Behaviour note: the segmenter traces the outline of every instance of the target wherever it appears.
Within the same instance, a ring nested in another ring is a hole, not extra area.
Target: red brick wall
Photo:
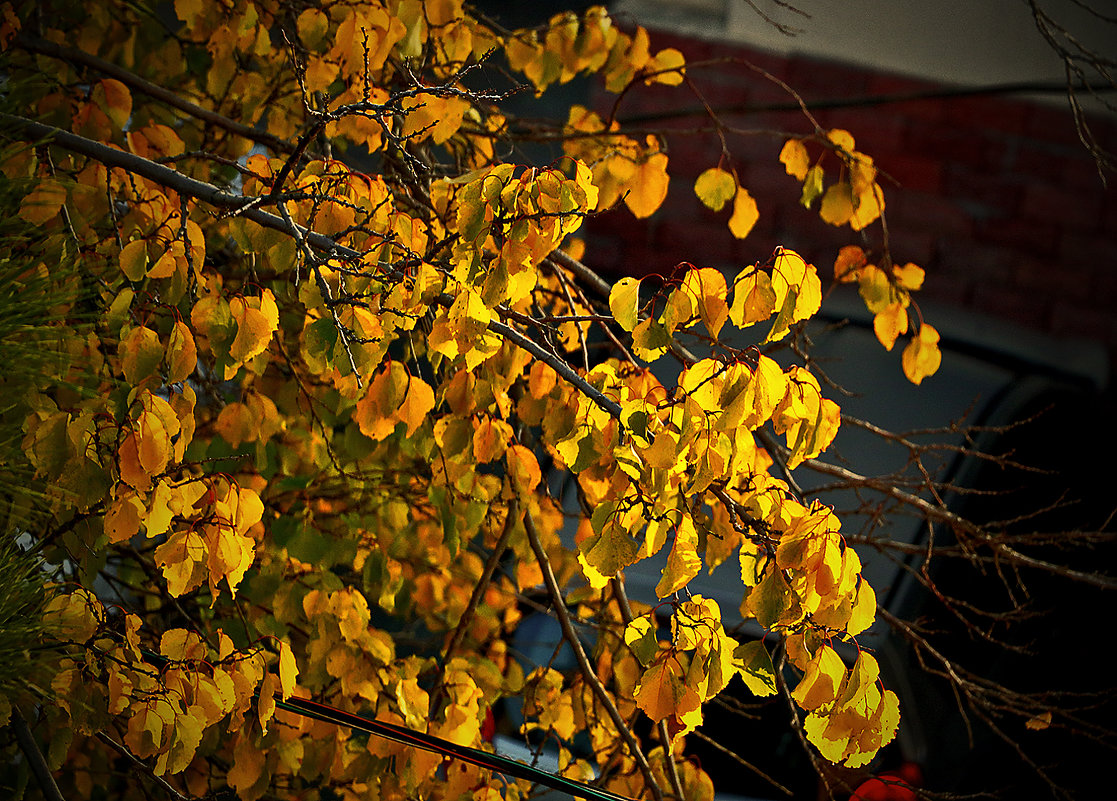
[[[909,100],[877,106],[816,111],[821,125],[849,129],[858,144],[899,186],[884,183],[892,255],[899,262],[914,261],[929,272],[923,296],[1009,320],[1047,333],[1100,340],[1117,354],[1117,174],[1105,189],[1091,157],[1077,137],[1069,109],[1004,97],[972,97]],[[684,133],[710,120],[694,116],[644,123],[669,130],[671,189],[662,209],[648,221],[635,221],[625,212],[592,219],[587,228],[591,263],[608,274],[667,273],[680,261],[735,269],[766,257],[778,243],[797,250],[827,273],[839,246],[859,242],[858,233],[830,227],[798,204],[799,187],[778,161],[784,131],[803,135],[812,129],[798,111],[721,114],[724,123],[735,128],[774,132],[748,135],[726,134],[734,166],[759,205],[761,219],[746,240],[733,241],[725,226],[727,211],[717,215],[701,207],[692,192],[697,173],[717,163],[721,149],[717,135]],[[652,50],[673,45],[684,52],[690,65],[707,59],[744,58],[786,82],[808,101],[928,91],[945,88],[928,82],[802,57],[789,58],[655,33]],[[714,109],[788,102],[787,93],[747,66],[724,64],[691,70],[692,79]],[[675,89],[650,88],[625,95],[617,111],[620,120],[701,104],[682,87]],[[1117,122],[1111,118],[1093,121],[1096,137],[1111,150],[1117,150]],[[594,104],[607,111],[617,98],[601,93]],[[879,244],[879,227],[869,229],[870,242]]]

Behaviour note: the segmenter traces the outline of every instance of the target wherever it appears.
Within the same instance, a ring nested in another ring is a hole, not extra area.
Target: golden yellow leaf
[[[1043,730],[1049,727],[1052,721],[1052,712],[1049,710],[1038,715],[1034,716],[1025,722],[1025,727],[1030,730],[1035,731]]]
[[[142,515],[145,511],[143,504],[133,493],[120,495],[110,503],[104,518],[104,530],[109,542],[113,544],[126,541],[138,533]]]
[[[421,378],[417,376],[409,376],[406,394],[395,412],[397,419],[405,424],[406,428],[405,436],[411,437],[422,423],[426,420],[427,416],[434,407],[435,403],[433,391],[429,385]]]
[[[775,672],[771,658],[761,639],[740,644],[733,650],[733,657],[739,664],[739,672],[748,689],[755,695],[761,697],[772,695],[776,692]]]
[[[827,137],[833,144],[851,154],[855,151],[855,141],[852,135],[846,130],[834,128],[827,132]]]
[[[242,799],[248,801],[258,796],[250,793],[263,774],[265,766],[265,756],[263,750],[254,744],[246,732],[242,732],[234,748],[232,763],[226,777],[228,784],[234,788]]]
[[[809,169],[803,182],[800,203],[806,208],[810,208],[813,203],[823,192],[824,171],[821,165],[816,164]]]
[[[903,266],[893,266],[892,271],[900,286],[910,291],[916,291],[922,288],[925,275],[925,271],[913,263],[909,262]]]
[[[734,196],[737,190],[736,180],[732,174],[718,167],[714,167],[706,170],[697,177],[694,189],[696,195],[702,203],[714,211],[720,211]]]
[[[624,277],[617,281],[610,290],[609,301],[610,310],[618,324],[626,331],[633,332],[638,320],[638,308],[640,280],[632,277]]]
[[[131,241],[123,247],[120,254],[119,261],[122,273],[131,281],[140,281],[146,274],[148,259],[146,242],[141,239]]]
[[[284,700],[290,697],[294,690],[299,671],[296,662],[291,646],[285,640],[278,640],[279,654],[279,675],[281,691],[281,695]]]
[[[834,649],[828,645],[822,645],[816,651],[808,666],[804,675],[792,693],[792,697],[801,708],[811,712],[834,702],[846,673],[846,668],[840,657]]]
[[[729,316],[727,300],[727,288],[725,278],[721,271],[713,268],[691,268],[685,275],[682,286],[694,299],[699,315],[711,336],[716,337]]]
[[[750,232],[759,218],[759,212],[755,201],[745,188],[738,188],[734,198],[733,212],[729,222],[729,228],[733,236],[739,239],[745,238]]]
[[[937,330],[923,322],[918,333],[907,346],[902,355],[902,366],[905,374],[911,382],[917,385],[924,379],[937,371],[941,363],[942,355],[939,349],[938,344],[940,338]]]
[[[697,534],[692,517],[685,514],[676,529],[674,544],[655,590],[657,597],[664,598],[682,589],[701,571],[702,562],[697,552]]]
[[[651,216],[660,206],[667,195],[669,184],[669,177],[666,171],[668,159],[665,153],[655,152],[637,165],[631,177],[625,185],[624,202],[636,218],[645,218]],[[653,138],[649,136],[649,147],[654,148],[659,147]]]
[[[647,81],[672,86],[680,85],[684,81],[685,69],[685,59],[682,53],[674,48],[666,48],[657,52],[655,56],[646,64],[645,69],[650,72],[657,73]]]
[[[324,12],[317,8],[308,8],[300,13],[297,19],[296,26],[300,40],[311,50],[318,49],[325,41],[329,25],[329,18]]]
[[[855,211],[851,187],[846,181],[833,184],[827,188],[823,196],[820,211],[821,218],[830,225],[839,226],[846,224],[853,216]]]
[[[768,273],[756,268],[746,268],[738,276],[733,285],[733,300],[728,312],[730,320],[737,326],[741,328],[769,319],[775,310],[777,297]]]
[[[230,346],[229,355],[237,361],[244,362],[264,351],[278,326],[278,309],[272,292],[268,289],[264,289],[260,296],[255,298],[235,297],[229,301],[230,314],[237,327],[236,335]]]
[[[908,332],[908,316],[903,304],[899,302],[893,302],[874,316],[873,327],[877,338],[886,349],[890,351],[899,335]]]
[[[809,154],[803,142],[797,139],[790,139],[785,142],[779,156],[780,162],[784,164],[787,174],[792,176],[801,181],[807,177],[809,166]]]
[[[154,375],[164,356],[164,350],[157,333],[146,326],[139,326],[132,329],[122,337],[118,349],[121,359],[121,366],[126,380],[133,384],[137,384]]]
[[[104,608],[94,595],[87,590],[81,587],[70,593],[54,595],[43,608],[42,619],[44,629],[58,639],[80,643],[84,643],[94,635],[104,617]]]

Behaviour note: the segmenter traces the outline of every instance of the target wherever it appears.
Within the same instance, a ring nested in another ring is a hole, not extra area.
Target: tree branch
[[[530,512],[525,509],[523,519],[529,542],[542,572],[545,585],[564,637],[573,651],[583,677],[598,700],[604,707],[610,719],[630,752],[656,801],[663,801],[663,793],[653,775],[649,764],[633,734],[595,672],[575,631],[548,557],[544,549]]]
[[[11,719],[10,724],[14,731],[17,741],[27,760],[46,801],[65,801],[37,744],[26,719],[17,705],[13,703],[11,707]]]

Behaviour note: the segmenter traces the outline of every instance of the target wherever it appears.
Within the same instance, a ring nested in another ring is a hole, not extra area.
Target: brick
[[[1028,115],[1022,130],[1027,136],[1041,141],[1081,147],[1073,116],[1069,108],[1036,103],[1030,106]]]
[[[1042,183],[1034,182],[1025,187],[1019,212],[1025,219],[1051,223],[1062,229],[1078,231],[1091,231],[1100,228],[1102,204],[1101,198],[1095,193],[1086,191],[1074,191]]]
[[[1007,283],[1011,280],[1012,267],[1015,262],[1015,255],[1003,248],[983,244],[964,238],[945,237],[936,241],[935,256],[929,269],[950,277],[953,281],[961,276],[980,283]]]
[[[985,141],[977,129],[961,129],[953,126],[928,124],[924,125],[912,124],[908,129],[905,145],[908,150],[927,158],[932,158],[973,167],[983,168],[988,164],[989,156]]]
[[[973,231],[973,220],[954,199],[940,195],[900,189],[886,194],[886,210],[890,223],[890,230],[900,231],[905,230],[928,232],[938,236],[948,235],[970,237]]]
[[[802,57],[793,57],[790,62],[786,82],[809,104],[812,99],[827,100],[837,98],[862,96],[867,94],[872,73],[862,68],[830,60]]]
[[[1008,218],[1015,216],[1027,177],[1011,172],[992,172],[972,169],[961,165],[946,163],[944,167],[943,190],[946,195],[953,199],[975,219]]]
[[[1030,114],[1031,104],[989,96],[962,96],[942,99],[944,117],[947,122],[967,128],[978,127],[983,130],[1017,134],[1023,130]]]
[[[876,151],[869,151],[879,169],[892,179],[899,182],[899,192],[911,192],[936,193],[942,190],[944,167],[942,161],[915,154],[892,153],[885,156],[878,155]],[[890,182],[884,181],[886,187]]]
[[[1025,256],[1015,260],[1012,271],[1012,285],[1022,291],[1040,293],[1060,301],[1070,301],[1088,309],[1094,302],[1093,282],[1091,272],[1086,265],[1064,263],[1054,259],[1045,260]]]
[[[1103,191],[1096,164],[1085,148],[1078,141],[1073,145],[1061,145],[1042,141],[1025,139],[1021,141],[1016,148],[1011,168],[1033,179],[1038,179],[1051,184],[1091,191]]]
[[[981,241],[1006,247],[1011,251],[1026,252],[1041,255],[1052,255],[1056,250],[1059,234],[1058,227],[1047,223],[1039,223],[1014,217],[1006,219],[994,219],[983,221],[977,225],[976,238]]]
[[[734,240],[728,229],[726,220],[680,221],[668,218],[654,227],[652,243],[656,250],[664,254],[669,254],[676,260],[686,260],[700,266],[712,265],[717,266],[732,263],[736,257]]]

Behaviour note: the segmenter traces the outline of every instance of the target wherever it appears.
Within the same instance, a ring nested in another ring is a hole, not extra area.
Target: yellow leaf
[[[786,173],[803,182],[807,176],[809,167],[809,154],[803,142],[797,139],[788,139],[782,148],[779,157],[780,162],[784,164]]]
[[[846,130],[834,128],[827,132],[827,137],[833,144],[849,153],[853,154],[855,147],[855,141],[852,135]]]
[[[100,602],[87,590],[78,587],[74,592],[66,594],[58,594],[49,600],[43,609],[42,618],[44,629],[58,639],[82,643],[90,639],[96,632],[104,615],[104,610]]]
[[[119,259],[121,270],[130,281],[140,281],[146,274],[148,259],[146,242],[142,240],[133,240],[122,248]]]
[[[159,652],[171,660],[185,660],[204,659],[206,655],[206,647],[200,636],[193,632],[181,628],[166,631],[160,638]]]
[[[918,335],[912,339],[902,354],[902,365],[905,374],[911,382],[917,385],[921,383],[923,379],[935,373],[940,366],[942,356],[938,347],[939,333],[931,326],[925,323],[920,328]]]
[[[740,273],[733,285],[733,300],[728,312],[730,320],[737,326],[741,328],[769,319],[775,310],[776,298],[771,279],[767,273],[751,266]]]
[[[794,624],[803,616],[797,600],[780,569],[770,562],[763,579],[753,588],[747,597],[744,605],[748,615],[754,617],[760,625],[767,629]]]
[[[682,53],[674,48],[666,48],[659,51],[651,61],[644,67],[650,72],[659,73],[647,81],[673,86],[679,85],[683,82],[685,73],[685,59]]]
[[[166,542],[157,548],[154,555],[156,563],[161,569],[168,586],[168,592],[174,597],[178,597],[200,585],[204,578],[197,568],[206,556],[205,543],[199,534],[191,530],[171,533]]]
[[[121,366],[125,379],[132,384],[138,384],[147,378],[155,374],[164,356],[164,349],[156,332],[144,325],[132,329],[121,339],[118,350],[121,358]]]
[[[234,297],[229,302],[230,313],[237,326],[236,336],[230,346],[229,355],[238,362],[244,362],[264,351],[278,326],[278,309],[271,291],[265,288],[259,298]]]
[[[875,620],[876,604],[875,591],[863,577],[860,582],[846,629],[848,634],[855,636],[869,628]]]
[[[714,167],[706,170],[700,174],[695,183],[694,191],[701,202],[714,211],[720,211],[734,196],[737,190],[736,180],[732,174],[718,167]]]
[[[425,381],[417,376],[410,376],[406,395],[395,413],[399,421],[404,423],[406,427],[406,436],[411,437],[422,423],[426,420],[428,414],[434,407],[435,403],[433,391]]]
[[[839,226],[846,224],[854,216],[854,207],[851,186],[846,181],[830,185],[823,196],[820,211],[821,218],[830,225]]]
[[[257,794],[251,792],[255,784],[261,779],[265,766],[265,755],[263,750],[255,745],[243,731],[237,742],[233,752],[232,764],[227,774],[226,780],[237,792],[240,797],[246,801],[256,798]]]
[[[878,339],[885,348],[890,351],[899,335],[908,331],[908,316],[903,304],[899,302],[893,302],[880,312],[875,315],[873,322],[874,331]]]
[[[925,275],[925,271],[913,263],[909,262],[902,267],[894,266],[892,271],[901,287],[910,291],[916,291],[921,289]]]
[[[830,646],[824,644],[817,649],[807,668],[803,677],[792,693],[792,697],[801,708],[808,711],[817,710],[834,702],[846,672],[845,666],[837,652]]]
[[[713,268],[691,268],[685,275],[682,286],[694,299],[700,316],[711,336],[717,336],[729,315],[727,301],[727,290],[725,278],[721,271]]]
[[[874,265],[866,265],[859,271],[859,293],[865,303],[868,310],[875,315],[881,313],[896,300],[896,296],[885,272]]]
[[[674,544],[655,590],[657,597],[664,598],[682,589],[701,571],[702,562],[697,552],[697,533],[692,516],[684,515],[677,528]]]
[[[666,154],[659,152],[650,156],[636,167],[631,179],[626,183],[624,202],[636,218],[645,218],[651,216],[660,206],[667,195],[669,179],[666,169],[669,160]],[[655,146],[654,140],[649,136],[651,146]]]
[[[729,228],[734,237],[741,239],[745,238],[753,228],[759,217],[758,209],[755,201],[746,189],[739,187],[734,198],[733,212],[729,222]]]
[[[610,310],[618,324],[626,331],[632,332],[638,321],[638,300],[640,284],[640,279],[625,277],[617,281],[610,290],[609,301]]]
[[[104,530],[109,542],[113,544],[126,541],[138,533],[142,515],[145,511],[142,502],[133,494],[129,493],[116,498],[110,504],[104,518]]]
[[[285,700],[290,697],[294,689],[299,670],[291,647],[286,641],[278,640],[279,652],[279,674],[282,698]]]

